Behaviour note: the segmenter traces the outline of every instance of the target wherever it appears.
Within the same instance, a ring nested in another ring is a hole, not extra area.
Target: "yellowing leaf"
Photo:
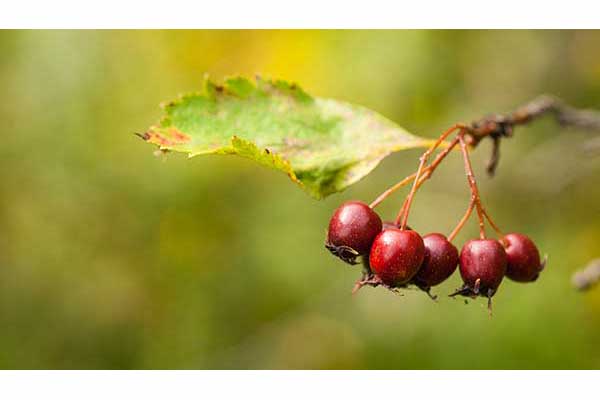
[[[158,125],[152,126],[141,136],[148,142],[158,145],[161,149],[187,153],[190,157],[205,154],[234,154],[251,159],[263,165],[282,171],[314,197],[319,198],[341,191],[361,179],[376,167],[381,160],[391,153],[405,149],[429,146],[431,141],[414,136],[384,117],[366,108],[330,99],[313,98],[296,85],[282,81],[270,81],[257,79],[256,83],[240,77],[227,79],[223,85],[217,85],[206,79],[204,92],[186,95],[164,106],[166,114]]]

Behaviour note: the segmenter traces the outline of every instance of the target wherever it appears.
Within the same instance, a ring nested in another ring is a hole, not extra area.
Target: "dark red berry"
[[[519,282],[529,282],[534,281],[538,278],[539,274],[543,268],[540,258],[539,252],[536,246],[530,238],[525,235],[517,233],[511,233],[504,236],[505,249],[507,256],[507,265],[506,276],[512,280]]]
[[[503,247],[497,240],[485,239],[477,239],[468,241],[463,247],[460,256],[460,272],[465,285],[464,290],[468,290],[471,293],[460,293],[462,294],[481,295],[490,297],[495,293],[503,278],[506,271],[507,259],[505,251]]]
[[[433,233],[423,236],[423,240],[425,249],[424,260],[422,265],[413,279],[414,284],[422,288],[429,288],[439,284],[451,276],[458,266],[459,258],[458,251],[454,245],[443,235],[439,233]]]
[[[326,246],[332,253],[347,262],[352,264],[356,263],[356,257],[360,255],[367,255],[375,237],[382,231],[382,222],[380,218],[367,204],[357,201],[350,201],[341,205],[335,212],[330,221]]]
[[[370,263],[371,269],[381,280],[385,284],[389,286],[398,286],[407,283],[417,272],[423,261],[425,250],[422,238],[416,232],[412,231],[396,229],[389,229],[381,232],[375,239],[371,248],[370,257]]]

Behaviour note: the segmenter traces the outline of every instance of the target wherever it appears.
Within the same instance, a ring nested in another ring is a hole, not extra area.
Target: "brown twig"
[[[462,127],[465,131],[465,141],[471,146],[476,147],[484,138],[489,137],[493,140],[492,153],[486,168],[489,175],[494,175],[500,159],[500,149],[501,139],[512,136],[515,126],[524,125],[542,116],[550,114],[554,116],[561,126],[577,128],[594,131],[600,131],[600,111],[592,110],[581,110],[567,105],[558,98],[547,95],[543,95],[518,108],[514,112],[506,114],[494,114],[468,124],[456,124],[452,127]],[[371,208],[376,207],[394,192],[414,181],[416,173],[405,178],[385,191],[375,200],[371,204]],[[458,142],[451,142],[428,167],[424,167],[422,172],[423,176],[430,177],[439,163]],[[586,150],[592,152],[600,148],[600,142],[592,140],[586,146]]]
[[[515,127],[519,125],[525,125],[533,120],[546,115],[552,115],[562,127],[572,127],[590,131],[600,131],[600,112],[595,110],[577,109],[568,105],[556,97],[543,95],[518,108],[513,113],[491,115],[466,125],[468,144],[472,146],[477,146],[483,138],[488,137],[492,138],[493,142],[492,154],[487,166],[488,174],[493,175],[498,165],[500,152],[500,139],[512,136]]]

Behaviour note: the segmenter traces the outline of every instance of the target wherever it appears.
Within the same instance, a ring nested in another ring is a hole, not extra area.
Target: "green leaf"
[[[188,94],[163,106],[166,113],[157,125],[151,127],[141,137],[148,142],[158,145],[160,149],[186,153],[191,157],[204,154],[234,154],[251,159],[261,164],[284,172],[295,182],[316,198],[322,198],[330,194],[341,191],[361,179],[376,167],[378,163],[390,153],[411,148],[429,146],[431,141],[410,134],[389,120],[366,108],[330,99],[313,98],[295,84],[282,81],[268,81],[257,78],[256,84],[244,78],[228,78],[223,85],[217,85],[207,79],[203,93]]]

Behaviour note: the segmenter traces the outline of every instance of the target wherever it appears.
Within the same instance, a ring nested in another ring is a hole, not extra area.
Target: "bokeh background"
[[[153,156],[154,149],[133,135],[160,119],[160,103],[199,89],[205,72],[217,80],[227,75],[265,76],[296,81],[313,95],[337,98],[371,107],[418,135],[434,137],[452,123],[510,110],[542,93],[554,94],[577,106],[600,108],[600,31],[1,31],[0,36],[0,122],[0,368],[600,368],[600,288],[581,294],[571,289],[570,275],[600,253],[600,157],[582,151],[590,133],[560,129],[550,118],[517,130],[515,137],[504,142],[497,178],[486,178],[483,168],[491,146],[484,142],[473,156],[485,203],[503,230],[527,233],[549,257],[549,265],[537,283],[524,285],[505,280],[495,298],[495,314],[489,319],[483,299],[469,303],[444,297],[460,284],[458,273],[434,291],[443,297],[437,304],[416,290],[401,297],[380,289],[366,288],[354,297],[349,293],[360,272],[337,261],[323,249],[325,229],[333,209],[347,198],[369,200],[416,168],[419,151],[406,151],[387,158],[373,173],[348,190],[319,202],[310,198],[282,174],[237,157],[210,156],[187,159],[184,155]],[[421,232],[450,232],[470,199],[460,159],[456,154],[418,194],[409,223]],[[382,214],[392,219],[404,196],[397,194],[381,206]],[[478,232],[473,220],[457,239],[459,245]]]

